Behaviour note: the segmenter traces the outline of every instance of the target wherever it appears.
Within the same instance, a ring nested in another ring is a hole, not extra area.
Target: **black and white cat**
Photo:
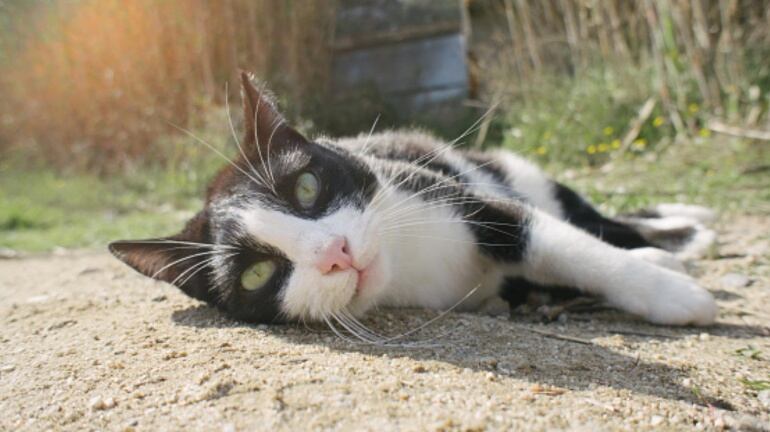
[[[190,296],[208,302],[235,318],[253,322],[320,321],[361,315],[376,306],[405,306],[446,309],[468,296],[458,308],[472,311],[500,298],[515,299],[529,290],[547,286],[567,287],[604,298],[611,305],[655,323],[710,325],[718,313],[713,297],[686,274],[679,260],[694,257],[713,241],[714,233],[701,225],[714,215],[705,208],[683,205],[659,206],[654,212],[613,219],[604,217],[575,192],[548,178],[533,164],[508,151],[473,152],[461,150],[420,132],[392,132],[335,140],[323,138],[311,142],[286,124],[271,97],[246,74],[241,75],[246,137],[239,143],[240,155],[216,175],[208,190],[204,209],[191,219],[180,234],[162,239],[112,242],[110,251],[142,274],[174,284]]]

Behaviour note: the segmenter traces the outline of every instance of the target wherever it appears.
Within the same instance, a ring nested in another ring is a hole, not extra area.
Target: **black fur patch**
[[[631,227],[603,216],[583,198],[571,189],[554,181],[554,188],[557,200],[561,203],[562,210],[568,222],[584,230],[606,242],[620,248],[630,249],[653,246]]]
[[[518,262],[522,259],[528,243],[530,220],[527,207],[512,200],[508,203],[502,203],[498,201],[490,201],[470,193],[460,184],[453,180],[430,170],[401,165],[406,171],[399,172],[393,176],[393,183],[403,190],[412,193],[419,194],[420,199],[430,202],[440,202],[446,200],[453,202],[459,216],[466,220],[468,228],[474,236],[479,250],[486,255],[500,262]]]

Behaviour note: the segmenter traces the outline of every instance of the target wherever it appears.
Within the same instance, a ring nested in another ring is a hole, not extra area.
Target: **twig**
[[[673,339],[676,337],[674,336],[654,333],[650,333],[639,331],[614,330],[613,330],[608,330],[609,333],[624,335],[638,336],[645,337],[665,338],[669,339]]]
[[[596,298],[584,297],[577,297],[577,298],[558,304],[550,306],[541,306],[538,310],[548,322],[554,321],[563,313],[569,311],[574,311],[579,308],[585,306],[593,306],[598,303]]]
[[[746,138],[765,141],[770,141],[770,131],[766,131],[753,129],[748,129],[734,126],[730,126],[718,120],[710,120],[706,126],[709,130],[723,134],[742,138]]]
[[[630,367],[626,368],[626,371],[630,371],[636,369],[640,363],[641,356],[638,352],[633,362]]]
[[[770,171],[770,164],[765,164],[761,165],[758,165],[750,167],[747,168],[740,171],[740,173],[744,175],[751,174],[755,174],[767,171]]]
[[[637,116],[633,121],[628,131],[622,140],[622,144],[621,151],[617,153],[619,154],[625,153],[628,149],[633,141],[639,134],[643,125],[650,116],[656,104],[655,98],[649,98],[642,106],[639,111]]]
[[[587,345],[596,345],[591,340],[569,336],[555,333],[543,330],[541,330],[529,327],[523,327],[534,333],[544,336],[560,340],[572,342]]]

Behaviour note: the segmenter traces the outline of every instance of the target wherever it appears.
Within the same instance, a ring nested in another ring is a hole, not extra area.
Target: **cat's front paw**
[[[713,323],[717,315],[717,307],[712,295],[689,276],[650,263],[635,257],[627,266],[623,275],[613,284],[613,288],[604,293],[609,303],[623,310],[640,316],[653,323],[669,325],[708,325]]]
[[[642,315],[650,322],[669,325],[709,325],[715,321],[718,310],[716,303],[711,293],[701,287],[691,278],[681,274],[666,271],[667,277],[658,279],[656,286],[650,287],[646,290],[645,311]]]

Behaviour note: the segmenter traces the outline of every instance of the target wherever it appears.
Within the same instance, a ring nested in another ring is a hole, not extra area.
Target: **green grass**
[[[88,175],[61,175],[42,170],[18,171],[7,169],[0,171],[0,248],[37,252],[50,250],[57,247],[74,248],[104,248],[109,241],[126,238],[142,238],[172,234],[180,230],[185,220],[201,207],[202,191],[219,163],[217,159],[205,159],[195,164],[183,164],[175,169],[154,168],[106,179]],[[737,212],[770,214],[770,147],[762,143],[712,137],[674,144],[659,152],[649,151],[624,157],[598,168],[553,162],[545,167],[553,175],[582,192],[606,211],[612,212],[638,209],[660,202],[686,202],[706,205],[724,212]]]
[[[770,381],[766,380],[756,380],[740,379],[740,382],[747,388],[751,390],[759,392],[765,390],[770,390]]]
[[[606,211],[612,212],[629,211],[664,202],[681,202],[704,205],[725,213],[732,212],[770,214],[770,148],[765,144],[721,137],[698,138],[693,141],[674,144],[660,151],[648,151],[639,155],[622,156],[600,168],[585,168],[572,171],[572,176],[567,175],[567,168],[564,164],[553,165],[549,170],[558,178],[578,189]]]
[[[528,154],[543,162],[555,162],[598,165],[606,161],[611,154],[620,147],[623,136],[644,103],[655,90],[650,71],[643,68],[606,66],[586,69],[574,77],[545,73],[514,93],[512,101],[504,101],[505,110],[492,127],[503,146]],[[640,131],[633,149],[637,151],[639,146],[650,147],[673,134],[673,128],[658,103]],[[691,116],[696,116],[701,108],[696,104],[692,104]]]
[[[0,248],[28,251],[44,251],[56,248],[104,247],[109,241],[123,238],[146,237],[172,234],[180,229],[184,218],[190,215],[200,204],[197,191],[199,185],[179,178],[180,174],[173,172],[163,175],[153,172],[137,173],[135,177],[124,177],[107,180],[87,175],[57,175],[50,172],[38,171],[5,171],[0,173]]]
[[[222,160],[212,151],[185,134],[176,134],[163,137],[156,142],[152,154],[146,156],[146,160],[125,168],[120,174],[99,176],[87,173],[76,164],[69,174],[55,173],[26,155],[20,154],[15,159],[0,164],[0,248],[34,252],[47,251],[58,247],[71,248],[104,248],[112,239],[143,238],[174,234],[180,231],[185,221],[201,208],[203,194],[207,183],[222,164]],[[236,151],[232,142],[225,109],[208,110],[206,119],[194,129],[195,135],[224,154],[231,155]]]

